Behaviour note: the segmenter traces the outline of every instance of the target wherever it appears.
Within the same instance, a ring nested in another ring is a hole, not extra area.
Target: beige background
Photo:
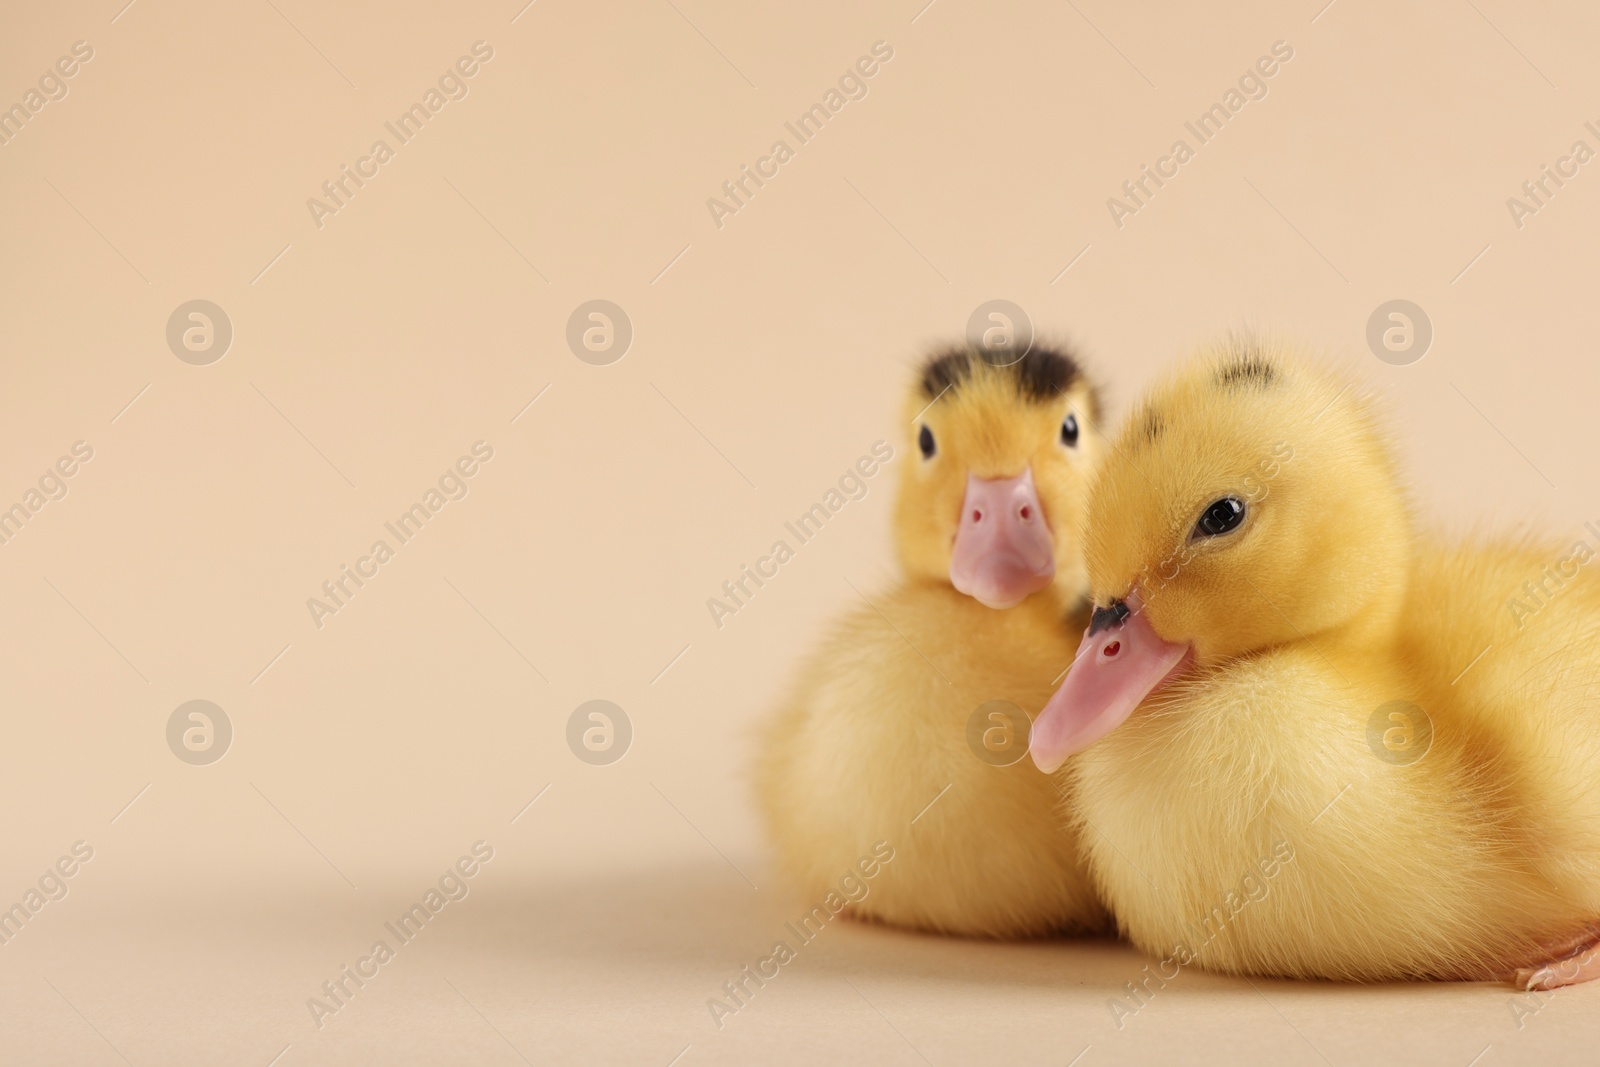
[[[12,7],[0,37],[0,105],[15,103],[80,39],[95,55],[0,153],[4,389],[0,396],[0,505],[10,506],[78,439],[95,455],[0,553],[0,652],[7,706],[0,756],[0,902],[9,906],[79,839],[96,855],[0,954],[0,1061],[143,1064],[932,1062],[1135,1063],[1212,1054],[1233,1063],[1592,1063],[1600,987],[1561,991],[1519,1028],[1505,987],[1338,988],[1184,975],[1119,1032],[1105,1004],[1145,962],[1114,942],[995,946],[836,926],[719,1032],[704,1004],[744,964],[764,954],[797,904],[768,870],[747,790],[749,733],[829,617],[890,579],[888,470],[720,631],[703,603],[879,438],[894,439],[907,368],[991,297],[1017,301],[1045,334],[1078,343],[1120,410],[1156,370],[1206,337],[1251,324],[1345,359],[1385,397],[1423,506],[1449,523],[1528,521],[1561,532],[1600,515],[1594,432],[1593,242],[1600,217],[1600,164],[1590,164],[1518,230],[1504,202],[1600,120],[1600,13],[1581,3],[1242,3],[1226,14],[1171,5],[892,3],[757,6],[689,0],[421,5],[102,0]],[[457,902],[319,1031],[304,1003],[479,838],[497,851]],[[304,604],[480,438],[495,458],[321,630]],[[1280,39],[1295,58],[1121,230],[1105,203]],[[305,205],[479,39],[495,58],[321,230]],[[895,57],[720,230],[704,203],[881,39]],[[625,707],[636,737],[621,763],[591,768],[565,746],[567,715],[593,697]],[[163,732],[174,707],[198,697],[224,707],[236,734],[222,761],[199,768],[175,759]],[[620,363],[591,367],[566,348],[567,316],[594,297],[624,306],[636,335]],[[1371,311],[1394,297],[1423,306],[1436,338],[1414,366],[1380,364],[1363,338]],[[236,334],[223,360],[191,367],[166,347],[167,317],[194,297],[223,306]]]

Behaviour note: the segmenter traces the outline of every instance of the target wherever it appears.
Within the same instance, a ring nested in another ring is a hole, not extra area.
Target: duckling
[[[1228,972],[1365,981],[1512,977],[1526,988],[1547,988],[1596,976],[1600,922],[1600,735],[1600,579],[1579,569],[1595,548],[1530,537],[1452,542],[1418,531],[1376,417],[1348,381],[1261,342],[1235,340],[1194,360],[1150,394],[1095,477],[1084,549],[1095,609],[1069,675],[1035,721],[1030,752],[1045,771],[1076,752],[1078,817],[1100,832],[1084,839],[1094,877],[1124,934],[1177,967],[1191,963]],[[1531,607],[1524,587],[1554,567],[1563,584]]]
[[[894,538],[905,579],[842,617],[802,668],[799,685],[766,729],[758,769],[760,802],[780,859],[815,901],[878,846],[892,856],[849,909],[854,916],[904,927],[964,935],[1011,937],[1096,928],[1106,921],[1081,861],[1076,829],[1064,833],[1054,812],[1065,778],[1041,776],[1025,760],[1029,709],[1041,706],[1071,658],[1082,626],[1085,573],[1077,534],[1091,470],[1100,453],[1097,392],[1067,352],[1036,347],[1024,353],[960,347],[924,365],[905,402],[906,450],[895,511]]]

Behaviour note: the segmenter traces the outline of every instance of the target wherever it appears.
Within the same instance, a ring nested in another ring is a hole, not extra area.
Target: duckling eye
[[[1076,447],[1079,436],[1079,427],[1075,414],[1068,414],[1061,425],[1061,443],[1068,447]]]
[[[929,459],[935,454],[936,448],[934,437],[931,430],[924,424],[920,429],[918,437],[919,448],[924,459]]]
[[[1242,522],[1245,515],[1245,502],[1235,497],[1229,496],[1217,500],[1208,505],[1196,525],[1191,535],[1191,540],[1218,536],[1230,532]]]

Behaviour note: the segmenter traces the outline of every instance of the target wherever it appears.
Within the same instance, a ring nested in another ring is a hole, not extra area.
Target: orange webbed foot
[[[1538,967],[1519,968],[1515,973],[1513,980],[1518,987],[1526,991],[1551,990],[1588,981],[1600,977],[1600,938],[1586,943],[1569,954]]]

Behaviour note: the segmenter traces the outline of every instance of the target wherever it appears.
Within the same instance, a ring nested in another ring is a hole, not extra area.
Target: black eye
[[[1064,420],[1061,427],[1061,443],[1069,447],[1075,447],[1079,437],[1079,426],[1075,415],[1069,414]]]
[[[924,424],[920,429],[918,437],[919,448],[924,459],[930,458],[935,454],[936,448],[934,437],[931,430]]]
[[[1196,525],[1191,535],[1191,539],[1219,536],[1233,530],[1242,522],[1245,515],[1245,503],[1238,498],[1229,496],[1219,499],[1208,505]]]

